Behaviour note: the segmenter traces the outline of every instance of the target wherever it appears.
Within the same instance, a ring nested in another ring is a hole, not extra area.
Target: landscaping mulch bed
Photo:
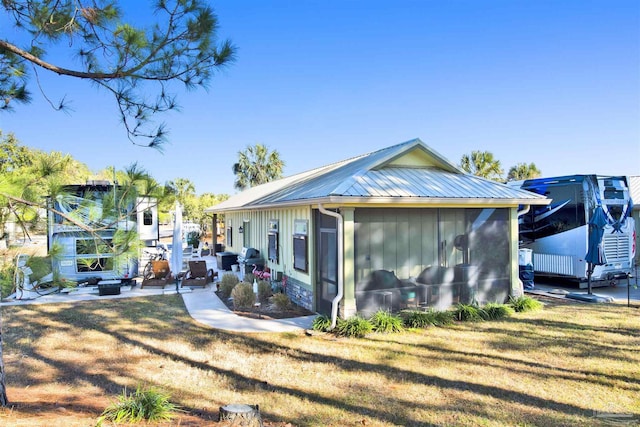
[[[290,307],[286,309],[281,309],[272,303],[272,297],[267,301],[261,303],[260,307],[255,307],[250,309],[236,308],[234,307],[232,299],[224,298],[220,296],[219,292],[216,293],[228,308],[236,314],[243,317],[267,319],[282,319],[315,315],[316,313],[299,306],[292,302]]]

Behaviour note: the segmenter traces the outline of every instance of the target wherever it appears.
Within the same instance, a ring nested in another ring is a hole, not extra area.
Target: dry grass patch
[[[626,306],[549,302],[544,311],[518,314],[500,321],[457,323],[450,326],[395,334],[370,334],[360,339],[338,338],[331,334],[271,333],[252,334],[223,332],[197,324],[189,317],[179,296],[153,297],[85,302],[76,304],[3,307],[5,354],[9,398],[15,406],[0,412],[0,424],[27,426],[54,425],[93,425],[102,411],[126,388],[152,387],[170,394],[172,402],[184,409],[170,425],[192,426],[216,423],[219,406],[231,403],[258,404],[267,426],[283,425],[302,426],[425,426],[602,425],[594,411],[632,414],[640,419],[640,354],[640,315]]]

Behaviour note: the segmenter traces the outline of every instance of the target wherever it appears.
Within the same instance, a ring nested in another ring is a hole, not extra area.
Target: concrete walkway
[[[257,319],[239,316],[230,311],[226,306],[211,289],[206,288],[201,290],[194,290],[190,293],[182,294],[182,296],[188,311],[195,320],[199,322],[217,329],[240,332],[281,332],[298,331],[311,328],[313,320],[316,316],[309,316],[277,320]]]

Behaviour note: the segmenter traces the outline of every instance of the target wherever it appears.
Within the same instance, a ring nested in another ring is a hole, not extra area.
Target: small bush
[[[505,304],[493,303],[488,303],[483,308],[487,315],[488,319],[495,320],[500,319],[511,316],[515,312],[513,308],[509,305]]]
[[[384,310],[379,310],[370,318],[370,322],[374,331],[380,333],[392,333],[401,332],[404,330],[402,318],[396,315],[392,314],[388,311]]]
[[[336,326],[336,334],[340,336],[361,338],[365,336],[373,330],[373,327],[370,321],[361,317],[357,315],[346,319],[339,319]]]
[[[316,317],[313,321],[312,325],[312,329],[315,331],[323,332],[327,332],[330,330],[331,324],[331,320],[328,316],[324,315],[321,315]]]
[[[456,319],[460,321],[471,321],[471,322],[487,320],[488,316],[485,310],[475,305],[458,303],[453,312]]]
[[[195,231],[191,231],[187,233],[186,238],[187,245],[191,246],[193,248],[198,248],[200,244],[200,240],[202,236],[203,235],[199,232]]]
[[[422,311],[412,310],[403,312],[402,315],[405,326],[411,328],[426,328],[432,326],[443,326],[451,324],[454,319],[454,314],[449,311],[439,311],[430,309],[426,311]]]
[[[128,423],[139,422],[144,420],[153,421],[169,421],[175,416],[174,411],[181,411],[178,406],[170,402],[168,395],[152,388],[148,389],[141,389],[139,386],[134,393],[127,394],[126,388],[117,401],[105,409],[100,418],[119,423]]]
[[[247,282],[248,283],[253,283],[255,279],[258,279],[251,273],[245,273],[243,277],[243,281]]]
[[[434,326],[442,326],[451,325],[454,321],[454,313],[450,311],[438,311],[434,310],[433,312]]]
[[[281,293],[278,293],[273,296],[273,303],[277,308],[281,310],[285,310],[291,308],[291,302],[289,297],[285,294]]]
[[[230,297],[233,289],[239,282],[238,278],[235,274],[227,273],[222,276],[220,283],[220,288],[219,292],[221,297],[225,299]]]
[[[233,298],[233,302],[234,308],[238,309],[247,308],[252,308],[256,301],[256,296],[253,291],[253,286],[251,284],[243,282],[236,285],[233,289],[231,293],[231,297]]]
[[[15,291],[14,277],[15,271],[15,265],[13,264],[7,263],[0,268],[0,298],[7,297]]]
[[[260,302],[265,302],[269,299],[268,298],[272,296],[272,292],[270,283],[266,281],[259,281],[258,284],[258,298]]]
[[[543,304],[540,301],[528,296],[521,296],[517,298],[510,297],[510,306],[517,312],[523,312],[540,310],[543,308]]]

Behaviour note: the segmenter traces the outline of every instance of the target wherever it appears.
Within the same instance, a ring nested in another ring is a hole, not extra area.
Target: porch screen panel
[[[392,271],[400,278],[416,277],[425,266],[437,264],[438,245],[437,240],[437,209],[357,209],[355,214],[356,254],[356,280],[360,280],[368,276],[374,270],[387,270]]]
[[[414,213],[406,209],[396,211],[396,239],[397,244],[396,251],[396,274],[400,277],[410,277],[411,269],[411,251],[409,230],[411,221],[418,223],[417,218]]]
[[[471,264],[478,266],[478,286],[476,298],[480,303],[491,302],[505,302],[509,296],[510,278],[510,253],[509,214],[508,209],[469,209],[468,215],[469,225],[469,259]]]
[[[437,209],[421,209],[418,214],[419,218],[416,228],[421,245],[419,249],[421,251],[420,260],[417,264],[412,264],[412,271],[418,270],[418,275],[426,266],[433,265],[438,265],[438,215]]]
[[[382,226],[382,247],[383,269],[391,271],[396,271],[398,267],[397,250],[398,250],[397,229],[397,219],[396,210],[386,210],[384,214]]]

